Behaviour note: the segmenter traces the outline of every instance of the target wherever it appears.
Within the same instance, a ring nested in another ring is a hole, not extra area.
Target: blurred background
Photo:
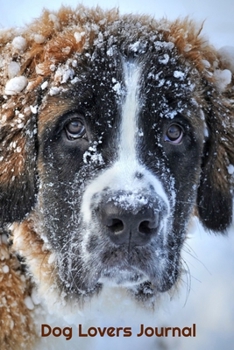
[[[234,337],[234,226],[230,230],[229,234],[225,237],[212,235],[204,231],[199,223],[195,220],[183,252],[183,257],[190,271],[191,282],[185,280],[180,296],[168,304],[166,312],[168,326],[189,326],[196,322],[197,328],[197,337],[180,339],[180,350],[199,350],[204,349],[211,350],[226,350],[233,349]],[[165,0],[84,0],[83,4],[89,6],[99,5],[104,8],[119,7],[121,13],[129,12],[150,14],[157,18],[164,17],[171,19],[179,17],[189,16],[200,22],[205,21],[203,33],[209,39],[212,44],[218,48],[225,46],[234,46],[234,0],[228,0]],[[73,0],[38,0],[34,1],[28,0],[0,0],[0,29],[15,26],[19,27],[26,24],[39,15],[44,7],[53,10],[58,9],[61,4],[74,7],[80,2]]]

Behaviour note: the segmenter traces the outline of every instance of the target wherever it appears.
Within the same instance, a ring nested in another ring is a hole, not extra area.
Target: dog
[[[75,11],[64,7],[57,13],[46,11],[26,29],[1,31],[1,58],[1,119],[0,142],[1,274],[0,297],[1,320],[0,335],[1,349],[32,349],[36,337],[33,319],[34,310],[30,305],[35,288],[45,304],[60,302],[60,315],[64,312],[63,304],[79,310],[87,303],[102,294],[103,288],[120,288],[128,293],[136,305],[152,308],[162,293],[169,292],[178,286],[183,272],[181,253],[192,216],[197,216],[206,230],[225,233],[232,221],[232,201],[234,149],[233,79],[229,64],[200,34],[201,30],[189,19],[173,21],[163,20],[158,21],[148,16],[120,15],[117,10],[106,11],[79,6]]]

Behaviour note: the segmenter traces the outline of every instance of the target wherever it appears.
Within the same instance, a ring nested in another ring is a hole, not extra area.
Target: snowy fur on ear
[[[216,65],[218,65],[213,75],[214,79],[212,84],[208,83],[207,89],[204,93],[207,104],[204,110],[206,122],[209,132],[209,136],[204,149],[204,154],[202,170],[197,200],[199,216],[204,226],[209,229],[219,232],[225,232],[232,221],[233,191],[234,155],[234,107],[233,103],[234,97],[233,83],[234,63],[234,54],[231,59],[231,54],[234,50],[230,50],[227,48],[220,50],[217,57]]]
[[[13,108],[6,103],[1,106],[1,118],[0,141],[0,220],[2,224],[20,220],[30,211],[35,201],[36,185],[36,117],[32,115],[31,110],[26,111],[22,109],[22,104],[17,101],[15,105],[18,107]]]
[[[0,58],[1,62],[0,81],[1,81],[0,88],[0,220],[1,224],[8,223],[20,220],[30,211],[35,201],[36,185],[36,150],[37,124],[36,117],[39,94],[35,90],[29,89],[29,77],[30,72],[29,67],[30,61],[25,63],[26,40],[22,37],[17,35],[13,32],[8,32],[0,37]],[[11,44],[4,42],[8,39]]]

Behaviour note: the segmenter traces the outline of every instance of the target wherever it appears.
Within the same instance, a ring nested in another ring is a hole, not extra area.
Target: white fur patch
[[[82,202],[81,210],[83,221],[88,225],[91,221],[91,203],[95,194],[95,200],[98,201],[103,190],[108,187],[113,191],[122,191],[131,194],[125,198],[123,202],[131,201],[131,205],[134,209],[134,199],[138,207],[139,201],[143,200],[146,206],[147,196],[144,196],[144,193],[151,192],[152,186],[156,194],[165,202],[169,214],[170,205],[168,197],[159,179],[145,167],[139,163],[137,155],[137,135],[139,138],[138,122],[138,118],[140,107],[140,100],[139,93],[140,87],[141,69],[140,65],[134,62],[123,62],[123,67],[124,71],[126,94],[121,108],[122,116],[119,134],[118,147],[115,147],[118,151],[116,162],[108,169],[103,171],[99,176],[88,185],[85,191]],[[139,180],[136,176],[137,173],[142,175]]]

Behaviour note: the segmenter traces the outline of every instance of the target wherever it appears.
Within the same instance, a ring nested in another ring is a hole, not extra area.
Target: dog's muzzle
[[[162,226],[162,222],[167,213],[167,207],[162,198],[157,195],[134,193],[132,192],[118,191],[110,193],[102,198],[101,202],[96,210],[101,224],[112,243],[116,245],[131,244],[131,246],[143,246],[150,242],[150,240],[160,232]]]

